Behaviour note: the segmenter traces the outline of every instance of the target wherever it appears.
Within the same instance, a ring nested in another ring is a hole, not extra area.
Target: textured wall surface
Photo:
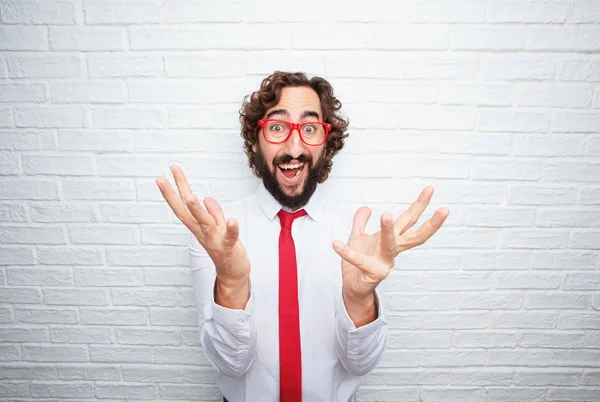
[[[324,187],[331,197],[356,206],[365,204],[381,210],[403,211],[427,183],[435,186],[434,204],[426,211],[427,217],[440,205],[452,210],[446,226],[425,246],[402,254],[385,285],[391,338],[386,360],[366,379],[356,398],[360,401],[600,401],[600,0],[542,0],[302,1],[150,1],[0,0],[0,401],[61,400],[91,401],[158,400],[210,401],[219,399],[214,373],[199,344],[186,249],[187,233],[162,199],[153,181],[176,162],[185,169],[197,194],[227,201],[248,194],[256,185],[242,152],[237,113],[243,97],[257,88],[262,78],[275,70],[299,70],[330,79],[351,122],[350,139],[334,161],[334,171]]]

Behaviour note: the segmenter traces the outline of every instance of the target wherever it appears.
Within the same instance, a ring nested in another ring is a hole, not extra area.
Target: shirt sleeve
[[[351,374],[358,376],[362,376],[367,374],[376,367],[383,358],[388,342],[388,329],[383,312],[384,308],[382,302],[383,299],[378,286],[375,291],[375,295],[378,314],[377,319],[366,325],[356,328],[345,307],[340,288],[338,300],[336,306],[336,332],[335,343],[337,354],[343,365]]]
[[[216,304],[214,298],[216,274],[214,263],[195,237],[191,234],[188,247],[194,293],[198,314],[201,341],[208,359],[217,370],[231,377],[238,377],[244,375],[256,357],[257,331],[252,315],[253,299],[251,288],[250,298],[244,310],[230,309]]]

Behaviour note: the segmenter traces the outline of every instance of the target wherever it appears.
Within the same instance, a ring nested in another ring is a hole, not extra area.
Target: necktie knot
[[[307,212],[303,209],[292,213],[281,210],[278,212],[279,220],[280,218],[280,223],[282,228],[290,229],[291,230],[292,223],[295,218],[303,216],[307,214]]]

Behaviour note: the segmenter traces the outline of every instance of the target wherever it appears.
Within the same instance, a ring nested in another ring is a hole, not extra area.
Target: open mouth
[[[284,163],[277,165],[282,174],[285,180],[286,184],[297,184],[298,181],[304,170],[305,164],[304,162],[299,162],[295,163]]]

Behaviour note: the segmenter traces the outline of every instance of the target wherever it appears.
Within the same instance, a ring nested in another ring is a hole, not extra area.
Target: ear
[[[252,149],[254,153],[255,152],[256,154],[257,150],[257,143],[256,143],[252,145]]]

